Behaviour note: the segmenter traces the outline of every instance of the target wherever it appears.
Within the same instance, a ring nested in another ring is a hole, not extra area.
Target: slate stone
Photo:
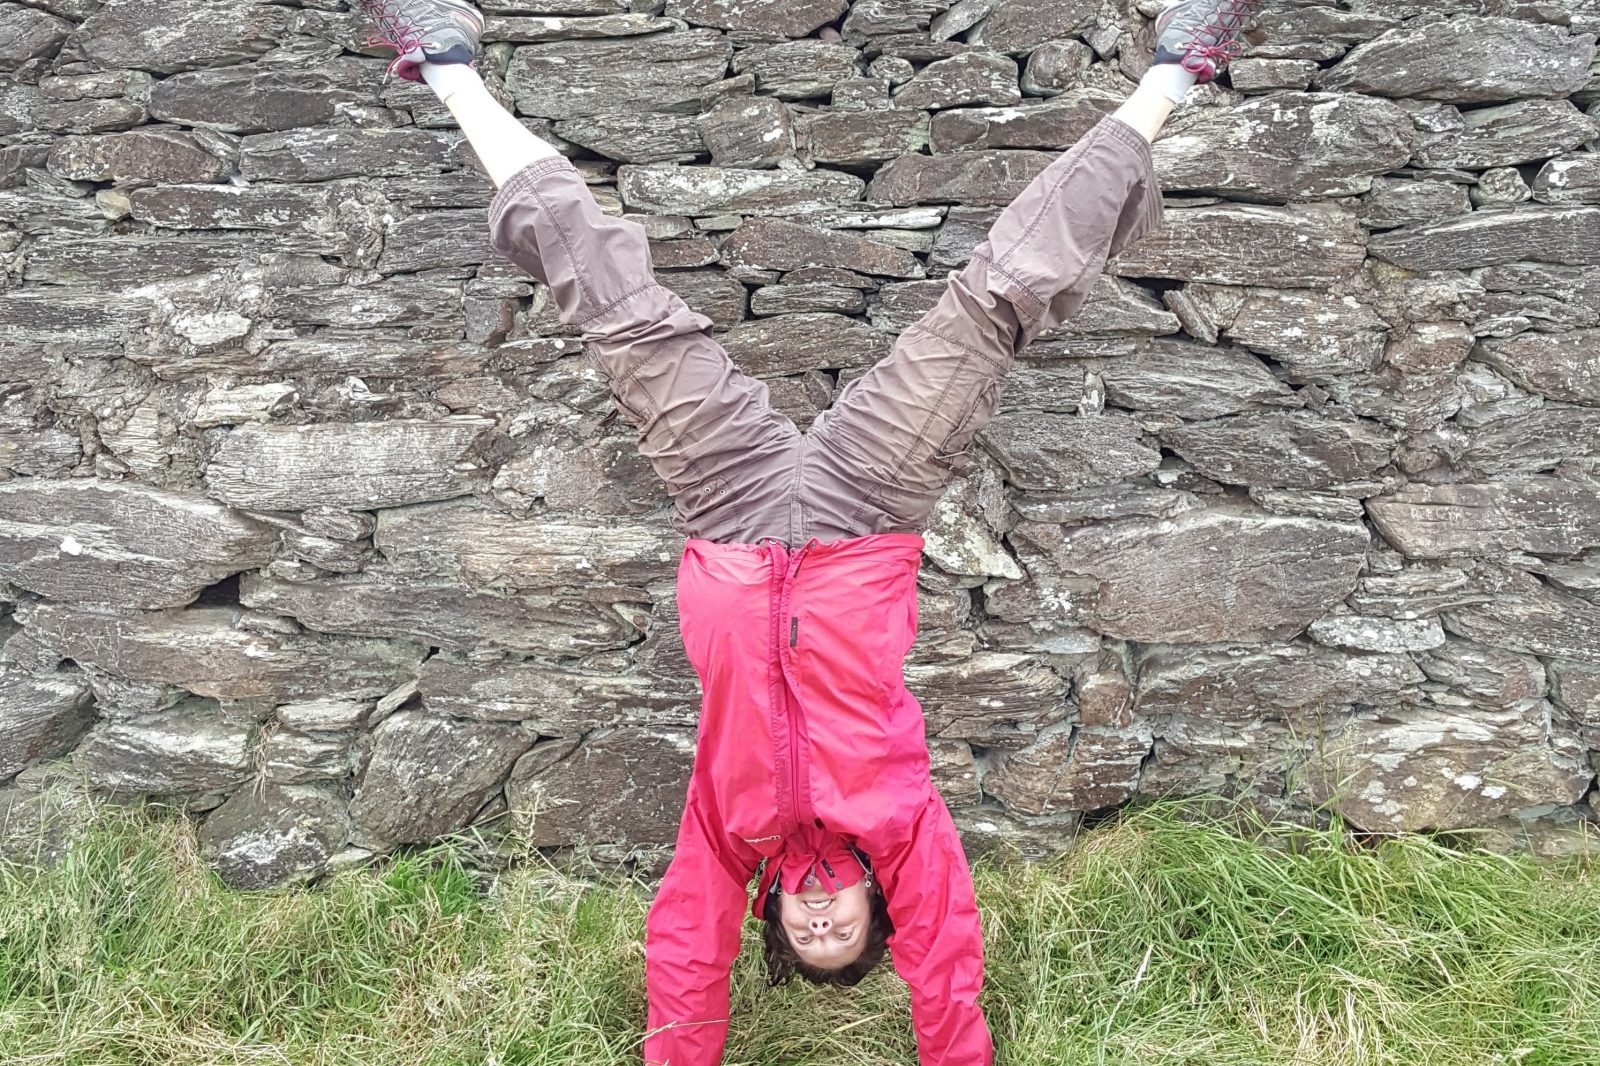
[[[572,40],[521,46],[514,51],[505,78],[521,114],[554,119],[570,119],[614,112],[690,110],[726,72],[733,45],[721,34],[709,31],[692,31],[607,40]]]
[[[751,313],[761,317],[784,314],[795,314],[819,312],[852,315],[865,311],[867,304],[865,295],[860,289],[819,283],[790,284],[764,286],[756,290],[751,296]]]
[[[1008,106],[1020,102],[1019,71],[1015,61],[1007,57],[984,52],[972,51],[930,64],[894,93],[895,107],[933,110],[979,104]]]
[[[1600,543],[1600,489],[1583,483],[1547,478],[1524,478],[1491,483],[1409,484],[1390,494],[1367,500],[1368,512],[1384,538],[1410,558],[1478,557],[1487,552],[1521,551],[1572,556]]]
[[[1009,482],[1023,490],[1064,491],[1113,482],[1150,473],[1161,464],[1161,453],[1145,444],[1135,422],[1116,416],[1083,417],[1003,414],[994,419],[981,434],[982,444],[1003,466]]]
[[[694,752],[694,737],[691,731],[660,731],[626,727],[596,732],[556,759],[535,747],[513,769],[506,790],[514,822],[533,846],[556,847],[578,844],[625,843],[633,845],[668,845],[676,838]]]
[[[672,18],[680,18],[694,25],[709,26],[725,30],[754,31],[796,38],[807,37],[820,27],[833,22],[846,13],[849,5],[845,0],[668,0],[666,14]]]
[[[52,55],[76,28],[72,22],[32,7],[15,4],[0,5],[0,18],[6,22],[7,34],[0,41],[0,70],[15,70],[34,58]]]
[[[1284,208],[1225,204],[1167,211],[1162,229],[1117,257],[1108,269],[1121,276],[1166,278],[1230,285],[1255,285],[1291,288],[1324,288],[1352,275],[1360,267],[1365,255],[1363,239],[1350,210],[1326,205],[1309,205]]]
[[[725,241],[722,252],[724,261],[731,267],[791,271],[814,267],[839,267],[864,274],[900,278],[917,278],[925,272],[915,256],[897,248],[837,231],[821,229],[780,220],[758,218],[747,221]]]
[[[1472,430],[1463,460],[1469,468],[1488,476],[1531,473],[1550,469],[1567,460],[1591,460],[1600,457],[1600,411],[1551,406],[1493,421]]]
[[[768,377],[801,373],[812,370],[867,367],[888,354],[891,346],[890,336],[860,322],[829,314],[782,315],[743,323],[720,339],[737,366],[755,377]]]
[[[855,167],[886,162],[907,153],[917,153],[929,143],[929,118],[918,110],[882,110],[821,112],[797,117],[796,137],[803,157],[817,165]]]
[[[73,761],[92,787],[100,791],[135,795],[203,793],[238,787],[250,773],[252,730],[248,724],[229,719],[214,699],[188,699],[173,707],[126,721],[105,720],[97,724],[73,753]]]
[[[950,6],[948,0],[853,0],[850,12],[842,28],[844,38],[854,43],[903,33],[924,39],[934,17]]]
[[[794,132],[788,107],[780,101],[765,98],[735,99],[723,102],[699,118],[698,123],[701,135],[715,165],[745,167],[771,166],[792,155],[794,148]]]
[[[1474,358],[1489,364],[1522,387],[1556,400],[1600,407],[1600,330],[1591,329],[1562,334],[1530,332],[1506,339],[1485,339],[1474,350]]]
[[[33,761],[57,757],[68,752],[95,720],[94,702],[89,686],[81,676],[65,671],[36,676],[17,666],[3,663],[0,667],[0,781],[11,779]]]
[[[1119,806],[1135,796],[1143,764],[1151,750],[1152,740],[1148,732],[1083,728],[1074,730],[1057,728],[1025,750],[1009,754],[984,777],[984,791],[1002,801],[1011,812],[1033,816],[1075,811],[1086,812]]]
[[[1308,723],[1330,709],[1352,704],[1390,706],[1428,678],[1408,654],[1360,654],[1302,642],[1265,646],[1242,644],[1189,647],[1157,647],[1140,652],[1135,714],[1162,723],[1169,719],[1193,718],[1228,723],[1274,718]]]
[[[230,700],[271,699],[286,702],[335,694],[353,697],[386,695],[403,680],[414,676],[424,655],[421,646],[403,641],[388,642],[267,634],[234,628],[237,611],[224,607],[199,607],[160,613],[112,614],[76,610],[65,605],[41,604],[28,609],[28,635],[63,659],[72,659],[81,666],[135,682],[176,685],[197,695]]]
[[[1171,412],[1187,419],[1208,419],[1236,413],[1257,403],[1279,400],[1292,396],[1292,390],[1277,380],[1260,360],[1242,350],[1171,341],[1158,341],[1136,355],[1107,362],[1098,369],[1105,383],[1108,401],[1136,410]]]
[[[369,509],[466,495],[484,476],[493,420],[469,416],[455,416],[447,419],[294,426],[276,425],[244,425],[231,432],[205,472],[209,492],[233,506],[271,510],[294,510],[316,505]]]
[[[61,138],[52,148],[48,165],[52,173],[64,178],[89,181],[138,181],[169,183],[204,183],[218,180],[228,174],[229,166],[188,133],[174,129],[142,129],[99,135]]]
[[[1233,88],[1242,93],[1270,92],[1276,90],[1305,90],[1321,68],[1315,60],[1295,58],[1272,59],[1268,58],[1239,58],[1229,65],[1229,77]]]
[[[638,628],[618,611],[573,592],[511,592],[497,589],[481,590],[458,580],[420,578],[411,574],[372,569],[362,573],[298,582],[250,573],[241,583],[241,602],[250,608],[289,617],[315,631],[397,640],[414,637],[432,646],[458,651],[486,648],[529,654],[568,656],[620,648],[638,637]]]
[[[1355,651],[1400,653],[1425,651],[1443,644],[1447,638],[1437,618],[1403,620],[1347,614],[1334,614],[1311,623],[1307,631],[1309,636],[1319,644]]]
[[[1012,749],[1026,746],[1044,727],[1064,719],[1069,712],[1064,681],[1039,660],[1029,655],[980,652],[957,662],[933,664],[908,663],[905,669],[906,686],[921,704],[931,737],[968,740],[985,747]]]
[[[1543,203],[1562,204],[1600,204],[1600,153],[1591,152],[1552,159],[1542,166],[1532,183],[1533,198]]]
[[[367,103],[383,81],[382,64],[350,59],[320,61],[316,66],[291,69],[252,66],[226,67],[175,74],[156,81],[151,89],[150,114],[160,121],[233,133],[251,133],[333,125],[344,108]]]
[[[1020,107],[986,108],[964,108],[942,112],[933,117],[930,140],[935,153],[999,149],[1063,149],[1085,136],[1100,120],[1120,106],[1121,100],[1113,94],[1095,88],[1067,92],[1045,103]]]
[[[632,37],[678,29],[680,24],[670,19],[639,12],[581,17],[530,17],[508,16],[486,18],[483,35],[484,42],[515,42],[522,43],[584,39],[598,39]]]
[[[973,44],[1003,52],[1019,53],[1028,52],[1051,41],[1071,36],[1088,27],[1102,8],[1093,0],[999,0],[993,6],[991,14],[973,30],[968,39]]]
[[[1367,477],[1393,459],[1393,435],[1379,427],[1358,421],[1334,421],[1306,411],[1239,415],[1177,426],[1161,431],[1160,439],[1207,477],[1226,484],[1292,488],[1322,488]]]
[[[791,171],[742,169],[696,166],[626,166],[618,168],[619,189],[626,205],[635,210],[692,215],[712,215],[722,213],[793,214],[861,200],[864,187],[862,180],[852,175],[825,170],[796,173]]]
[[[1471,209],[1467,186],[1443,180],[1417,180],[1380,177],[1374,179],[1371,191],[1362,204],[1360,215],[1362,224],[1374,229],[1391,229],[1396,227],[1439,220],[1469,213]]]
[[[295,10],[250,0],[181,0],[155,5],[145,0],[115,0],[100,7],[79,26],[74,42],[86,57],[106,69],[131,68],[166,74],[251,61],[291,34]]]
[[[1536,99],[1465,111],[1462,130],[1418,147],[1414,163],[1430,167],[1475,169],[1515,165],[1543,160],[1591,140],[1599,131],[1594,123],[1568,101]]]
[[[202,858],[228,888],[244,891],[269,888],[311,880],[327,872],[331,857],[345,845],[350,831],[347,801],[342,787],[327,784],[305,785],[266,783],[260,788],[243,788],[205,816],[197,835]]]
[[[850,46],[812,40],[787,42],[740,51],[733,58],[733,71],[737,74],[751,74],[754,78],[757,92],[784,100],[802,100],[825,96],[832,92],[836,83],[859,73],[860,53]]]
[[[1399,16],[1385,8],[1381,11],[1352,11],[1317,5],[1265,7],[1251,19],[1246,35],[1250,55],[1270,57],[1300,57],[1326,60],[1339,56],[1352,44],[1369,41],[1396,26]]]
[[[1003,207],[1007,205],[1056,158],[1056,154],[1030,151],[986,151],[939,155],[907,154],[880,168],[865,192],[869,201],[900,206],[919,204],[955,202],[972,205]]]
[[[1178,119],[1152,147],[1156,170],[1163,191],[1197,190],[1283,201],[1328,198],[1367,192],[1374,177],[1404,165],[1412,156],[1414,129],[1407,113],[1389,102],[1362,96],[1321,93],[1279,93],[1268,98],[1247,100],[1234,108],[1201,110],[1188,120]]]
[[[1600,626],[1600,606],[1549,586],[1528,574],[1483,601],[1442,612],[1442,620],[1451,633],[1487,645],[1522,653],[1568,659],[1585,663],[1600,663],[1600,645],[1593,639]]]
[[[1452,638],[1415,659],[1430,680],[1450,687],[1452,693],[1463,696],[1476,705],[1497,708],[1510,708],[1530,699],[1542,698],[1546,694],[1547,682],[1546,669],[1539,659]],[[1557,674],[1552,670],[1552,681]]]
[[[1024,522],[1010,534],[1026,569],[1038,580],[1035,560],[1059,575],[1079,575],[1095,583],[1098,591],[1086,607],[1086,621],[1095,631],[1119,639],[1181,644],[1239,640],[1281,640],[1300,631],[1352,591],[1369,538],[1362,526],[1274,515],[1229,505],[1189,511],[1161,523],[1137,519],[1058,532]]]
[[[1314,291],[1290,291],[1260,288],[1250,290],[1221,336],[1274,359],[1283,369],[1288,380],[1297,384],[1325,380],[1338,375],[1375,369],[1383,356],[1390,325],[1369,306],[1354,297]]]
[[[1324,736],[1315,760],[1306,769],[1305,780],[1313,802],[1328,803],[1353,825],[1370,831],[1410,831],[1465,828],[1532,808],[1571,805],[1586,792],[1594,776],[1580,745],[1571,735],[1557,734],[1545,741],[1528,721],[1535,712],[1451,714],[1438,710],[1387,710],[1381,718],[1359,718]]]
[[[1595,40],[1584,36],[1570,36],[1564,28],[1524,22],[1508,18],[1463,16],[1445,21],[1434,21],[1398,27],[1352,49],[1344,59],[1318,79],[1320,88],[1388,96],[1440,100],[1460,104],[1509,100],[1520,97],[1553,97],[1569,95],[1588,81],[1588,68],[1595,55]],[[1480,59],[1486,41],[1493,41],[1498,62],[1486,63]]]
[[[402,710],[384,720],[373,730],[371,755],[351,800],[352,841],[358,845],[386,850],[398,844],[425,842],[466,827],[485,802],[496,792],[513,764],[531,746],[533,738],[516,725],[441,718],[418,711]]]
[[[1475,212],[1469,217],[1419,225],[1372,236],[1369,247],[1372,255],[1412,271],[1446,270],[1493,266],[1523,261],[1569,265],[1600,265],[1600,208],[1531,206]]]
[[[362,176],[397,175],[435,172],[452,168],[458,135],[409,128],[388,129],[327,129],[266,133],[247,136],[240,141],[239,171],[248,181],[315,182]]]
[[[531,660],[512,660],[486,665],[463,658],[435,655],[425,665],[417,686],[425,708],[436,714],[487,721],[523,722],[543,736],[577,737],[598,728],[627,724],[692,725],[698,719],[700,696],[692,678],[661,677],[653,673],[602,674]]]
[[[267,563],[278,537],[270,528],[201,496],[158,489],[129,482],[26,479],[0,485],[0,574],[15,585],[51,599],[145,609],[176,607],[193,601],[203,589],[232,574]]]
[[[1051,96],[1077,88],[1095,59],[1093,48],[1076,39],[1047,41],[1032,52],[1027,59],[1021,81],[1023,91],[1030,95]]]

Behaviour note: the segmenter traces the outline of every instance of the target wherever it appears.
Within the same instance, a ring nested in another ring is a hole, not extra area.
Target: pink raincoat
[[[983,973],[981,931],[968,868],[950,813],[932,785],[921,708],[903,684],[902,663],[916,636],[916,580],[923,540],[912,534],[879,534],[788,549],[775,542],[756,545],[688,541],[679,567],[678,591],[683,638],[705,693],[697,754],[674,857],[649,915],[646,954],[649,1014],[644,1060],[653,1066],[713,1066],[720,1062],[728,1025],[730,968],[738,952],[750,882],[763,858],[783,867],[785,884],[852,845],[869,856],[895,928],[889,942],[893,965],[911,988],[914,1027],[923,1066],[985,1066],[992,1061],[992,1044],[977,1000]]]

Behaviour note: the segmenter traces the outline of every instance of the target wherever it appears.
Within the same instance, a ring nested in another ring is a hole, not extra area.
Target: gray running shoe
[[[388,70],[408,80],[422,82],[420,67],[423,62],[471,64],[476,56],[483,25],[481,14],[465,0],[360,0],[361,7],[378,31],[367,40],[369,46],[387,46],[397,53]]]
[[[1177,63],[1196,75],[1200,84],[1213,80],[1243,48],[1240,36],[1260,6],[1260,0],[1182,0],[1163,12],[1156,21],[1157,41],[1155,63]]]

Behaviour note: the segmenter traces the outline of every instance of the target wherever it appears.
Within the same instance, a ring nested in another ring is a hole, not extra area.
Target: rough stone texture
[[[71,839],[75,807],[40,788],[63,771],[108,794],[164,796],[200,816],[202,853],[229,884],[248,889],[319,877],[347,857],[474,827],[619,858],[672,841],[700,697],[677,635],[670,503],[547,290],[491,251],[485,213],[494,191],[431,91],[391,77],[349,5],[248,0],[29,0],[0,10],[0,364],[0,851],[52,857]],[[925,706],[934,772],[974,853],[1044,857],[1069,845],[1082,816],[1144,795],[1231,792],[1305,819],[1323,802],[1363,829],[1527,826],[1534,843],[1600,813],[1592,776],[1600,746],[1600,207],[1593,1],[1318,0],[1265,6],[1228,81],[1195,92],[1152,149],[1168,207],[1162,229],[1112,263],[1081,314],[1023,351],[929,528],[909,686]],[[604,210],[645,225],[657,268],[785,414],[806,427],[935,303],[1011,198],[1134,88],[1158,4],[1060,0],[486,0],[488,89],[577,162]]]

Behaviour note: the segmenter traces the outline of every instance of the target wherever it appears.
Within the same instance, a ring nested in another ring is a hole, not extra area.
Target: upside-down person
[[[973,438],[994,413],[1002,381],[1020,348],[1078,312],[1109,259],[1152,230],[1163,213],[1149,144],[1191,85],[1213,78],[1233,53],[1255,0],[1181,0],[1158,17],[1155,63],[1127,102],[1044,170],[1008,208],[935,306],[804,432],[770,406],[767,386],[737,370],[711,334],[711,323],[656,281],[642,227],[601,213],[573,165],[504,111],[472,69],[483,21],[463,0],[362,0],[402,76],[431,85],[451,109],[498,189],[489,213],[494,249],[549,287],[563,322],[575,326],[675,504],[674,526],[687,537],[677,578],[683,640],[704,692],[697,751],[675,853],[647,919],[647,1064],[712,1066],[720,1061],[729,1023],[729,977],[753,880],[771,978],[853,985],[887,953],[910,988],[920,1059],[927,1066],[981,1066],[992,1061],[992,1042],[978,1001],[983,972],[982,936],[969,871],[952,819],[931,781],[922,714],[901,673],[916,633],[916,581],[923,543],[919,534]]]

